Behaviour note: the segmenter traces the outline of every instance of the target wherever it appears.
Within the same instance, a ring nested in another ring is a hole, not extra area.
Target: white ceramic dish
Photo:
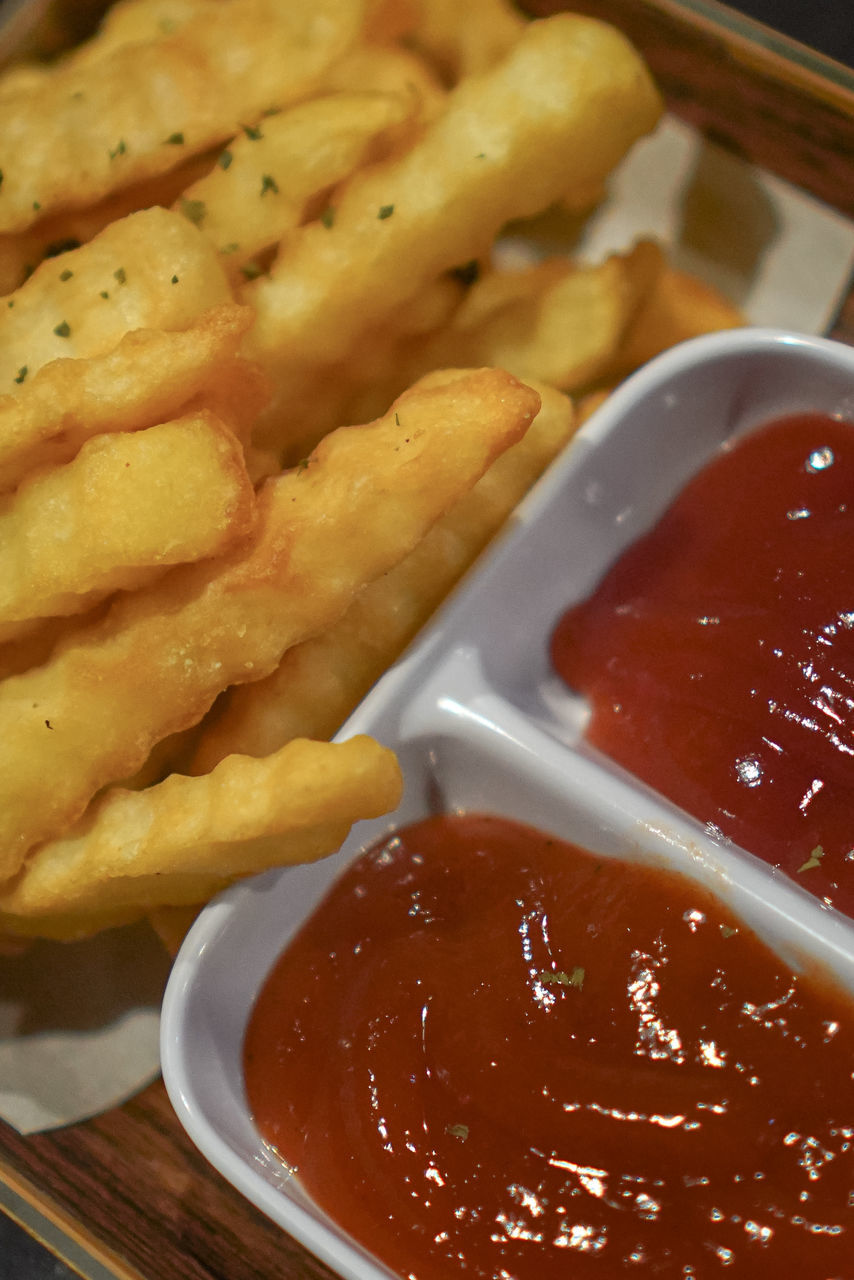
[[[248,1199],[340,1274],[353,1280],[374,1280],[390,1274],[311,1203],[297,1181],[260,1140],[246,1105],[241,1067],[242,1040],[253,1001],[276,957],[344,864],[390,829],[414,820],[437,808],[481,810],[517,818],[605,855],[650,860],[680,869],[713,889],[795,966],[810,956],[833,968],[844,985],[854,993],[854,924],[747,854],[712,842],[701,826],[583,746],[584,708],[551,676],[546,647],[555,623],[569,604],[585,595],[619,552],[657,518],[685,480],[728,438],[786,412],[810,409],[854,419],[854,350],[820,339],[763,330],[741,330],[693,340],[655,360],[614,394],[520,508],[513,527],[488,554],[405,657],[386,674],[339,734],[370,732],[399,752],[406,782],[403,805],[390,817],[360,827],[338,855],[315,865],[266,874],[228,890],[203,911],[176,960],[163,1007],[161,1049],[164,1079],[178,1116],[204,1155]]]

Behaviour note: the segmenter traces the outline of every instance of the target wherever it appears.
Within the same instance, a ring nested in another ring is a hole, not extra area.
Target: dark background
[[[849,66],[854,68],[854,3],[850,0],[740,0],[729,6]],[[0,1280],[75,1280],[75,1274],[38,1246],[13,1223],[0,1212]]]
[[[727,7],[738,10],[839,61],[854,67],[854,5],[851,0],[739,0]]]

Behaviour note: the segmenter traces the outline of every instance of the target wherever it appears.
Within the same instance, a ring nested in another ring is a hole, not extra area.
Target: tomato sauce
[[[813,976],[796,976],[715,899],[680,875],[592,855],[525,826],[484,815],[431,816],[373,849],[347,870],[277,963],[257,1001],[244,1044],[248,1098],[259,1129],[329,1214],[403,1278],[441,1280],[456,1275],[502,1280],[569,1280],[576,1277],[652,1276],[848,1280],[854,1275],[854,1006],[851,999]]]
[[[689,483],[658,524],[613,566],[591,598],[568,611],[551,638],[556,670],[592,707],[588,741],[723,836],[779,868],[823,900],[854,916],[854,424],[816,415],[798,415],[775,422],[724,450]]]

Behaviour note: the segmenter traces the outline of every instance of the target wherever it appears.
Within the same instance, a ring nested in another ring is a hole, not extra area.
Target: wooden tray
[[[329,1278],[328,1270],[255,1211],[209,1167],[183,1133],[159,1081],[130,1103],[83,1124],[25,1139],[0,1123],[0,1204],[88,1280],[306,1280]],[[847,215],[854,216],[854,74],[778,36],[710,0],[581,0],[574,7],[621,26],[647,58],[672,112],[728,148],[789,181]],[[850,291],[830,332],[837,337],[854,342],[854,289]],[[567,6],[549,0],[533,0],[527,7],[539,16]]]

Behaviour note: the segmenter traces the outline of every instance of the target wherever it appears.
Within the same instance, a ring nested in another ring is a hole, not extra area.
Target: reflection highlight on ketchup
[[[653,530],[633,545],[611,569],[590,598],[567,611],[552,637],[552,659],[561,677],[591,705],[588,741],[726,838],[768,861],[827,903],[854,916],[854,456],[854,425],[819,415],[798,415],[775,422],[725,449],[690,482]]]
[[[261,993],[248,1028],[244,1063],[250,1105],[260,1130],[334,1219],[403,1277],[430,1280],[458,1275],[516,1280],[628,1275],[704,1277],[718,1275],[826,1280],[851,1276],[854,1191],[853,1001],[813,977],[795,976],[710,895],[676,874],[590,854],[527,827],[485,815],[429,817],[373,849],[349,868],[282,956]]]

